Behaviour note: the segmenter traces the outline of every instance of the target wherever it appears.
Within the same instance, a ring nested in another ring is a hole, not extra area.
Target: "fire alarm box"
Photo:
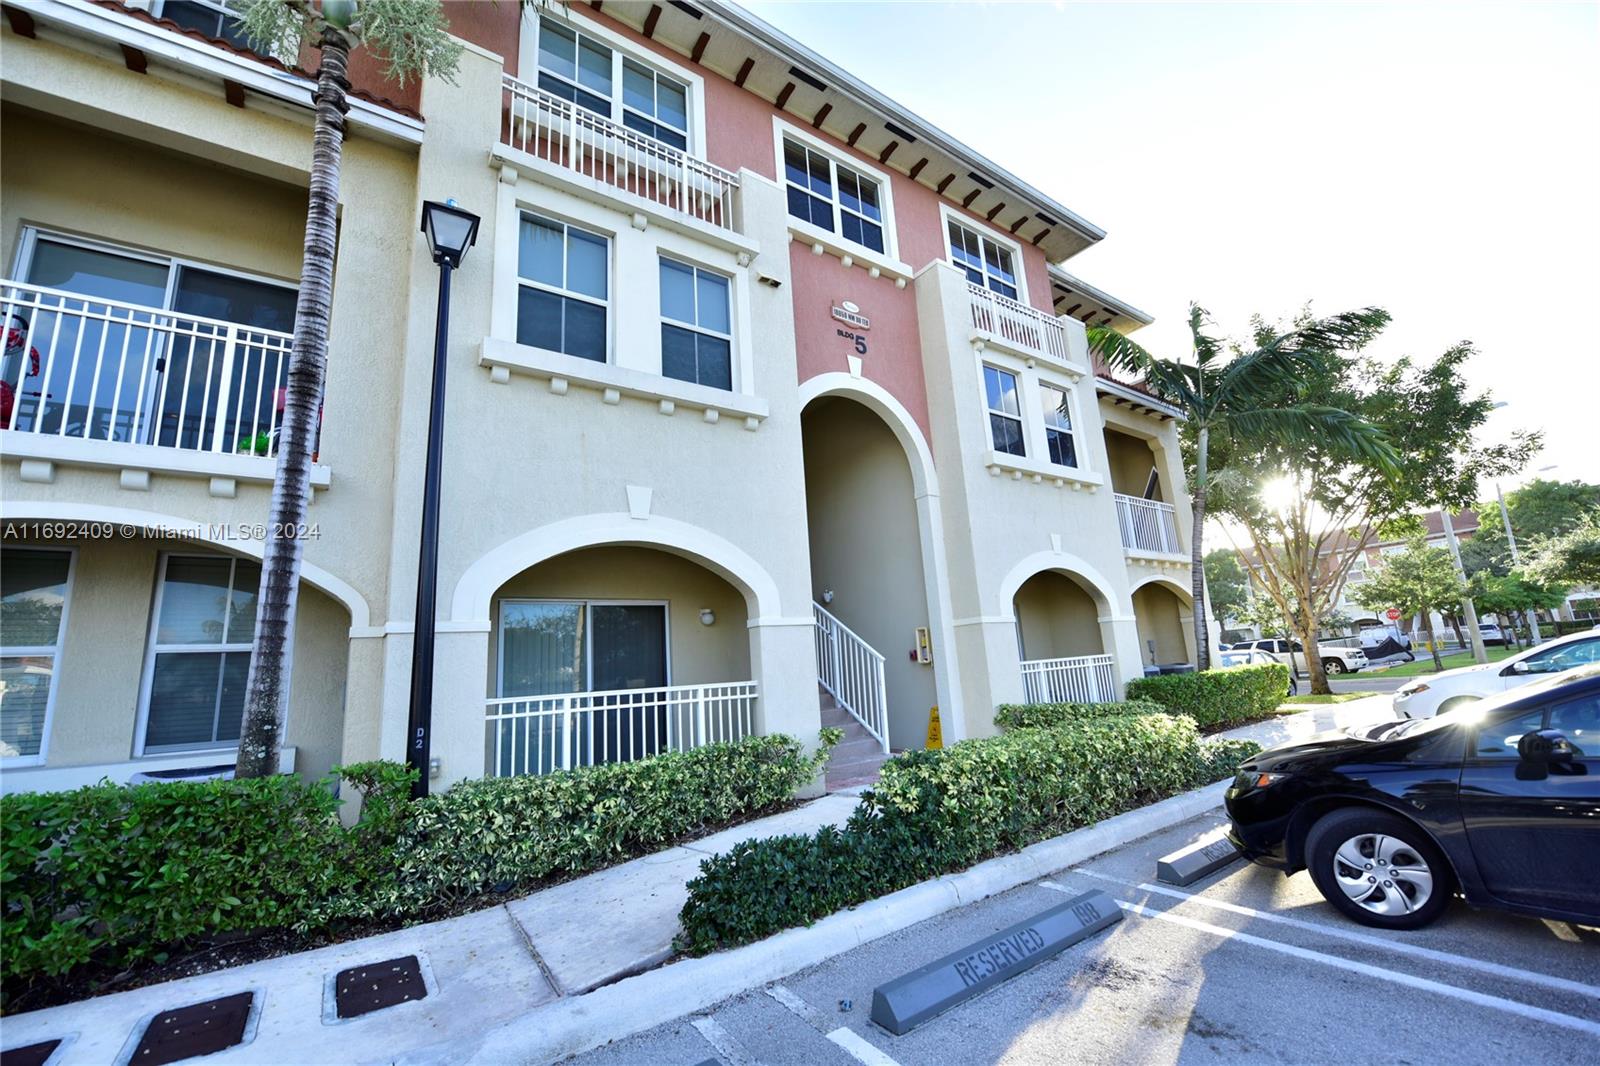
[[[915,657],[917,662],[923,664],[931,663],[932,659],[930,631],[928,627],[916,627],[915,632]]]

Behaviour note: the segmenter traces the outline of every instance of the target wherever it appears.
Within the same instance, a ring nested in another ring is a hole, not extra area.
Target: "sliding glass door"
[[[498,695],[502,697],[533,697],[596,693],[569,700],[532,701],[549,715],[535,722],[504,723],[504,728],[536,731],[502,739],[507,750],[536,746],[556,751],[564,744],[574,744],[574,764],[626,761],[658,753],[667,747],[668,706],[658,691],[670,684],[666,604],[586,601],[507,601],[500,604]],[[570,721],[572,734],[564,733]]]

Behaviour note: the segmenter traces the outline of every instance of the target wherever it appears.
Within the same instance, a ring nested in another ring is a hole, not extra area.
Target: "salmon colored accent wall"
[[[889,391],[911,414],[927,440],[931,437],[914,291],[910,286],[901,291],[887,276],[874,279],[860,266],[845,268],[839,259],[827,254],[813,256],[809,245],[796,241],[789,244],[792,274],[798,378],[801,383],[822,373],[849,371],[848,356],[857,355],[853,341],[839,336],[839,330],[865,337],[868,351],[862,356],[863,376]],[[830,309],[844,300],[854,301],[871,323],[869,330],[861,331],[833,318]]]

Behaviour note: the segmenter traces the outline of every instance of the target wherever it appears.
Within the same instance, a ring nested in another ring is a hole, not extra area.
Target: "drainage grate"
[[[0,1051],[0,1066],[43,1066],[61,1044],[61,1040],[55,1039]]]
[[[416,955],[408,955],[373,964],[346,969],[335,976],[335,997],[337,1018],[352,1018],[406,1002],[423,999],[428,995]]]
[[[242,1043],[252,1005],[253,993],[244,992],[157,1014],[145,1029],[130,1061],[130,1066],[159,1066],[193,1057],[211,1054]]]

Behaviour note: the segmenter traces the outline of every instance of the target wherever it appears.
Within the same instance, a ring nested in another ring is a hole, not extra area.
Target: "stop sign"
[[[1391,608],[1386,611],[1386,617],[1391,621],[1397,621],[1401,616],[1401,612],[1396,608]]]

